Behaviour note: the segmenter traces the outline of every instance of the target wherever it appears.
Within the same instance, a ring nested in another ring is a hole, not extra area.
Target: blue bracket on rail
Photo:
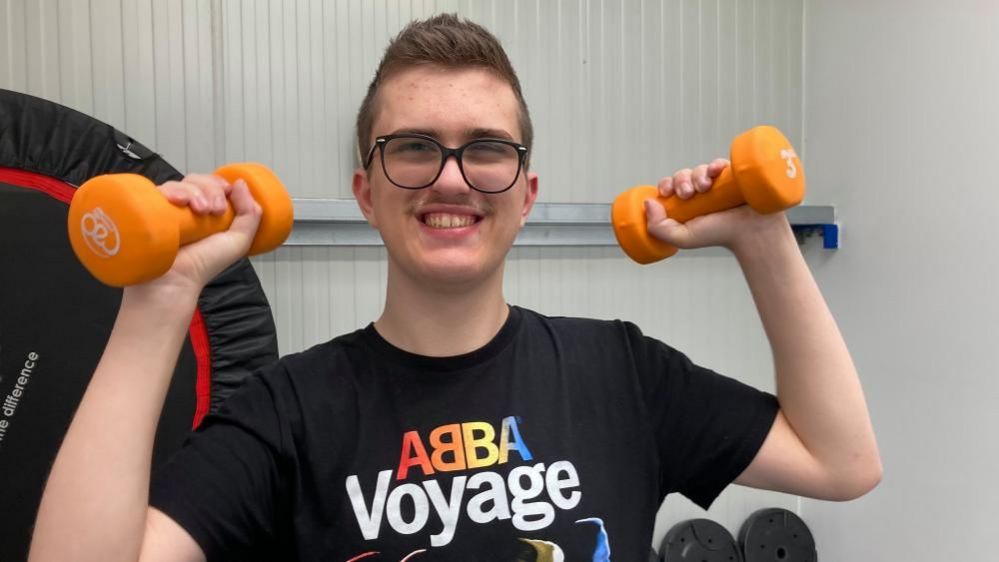
[[[839,240],[839,225],[834,223],[824,223],[822,224],[792,224],[792,228],[800,243],[803,243],[806,238],[818,234],[823,238],[823,249],[837,249],[840,247]]]

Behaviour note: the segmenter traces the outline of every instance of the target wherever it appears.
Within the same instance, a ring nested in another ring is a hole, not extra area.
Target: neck
[[[428,287],[426,282],[409,278],[391,265],[390,259],[385,309],[374,325],[378,333],[392,345],[409,352],[427,356],[442,357],[464,354],[480,348],[492,340],[506,321],[509,311],[502,292],[502,267],[486,279],[466,284],[441,287]]]

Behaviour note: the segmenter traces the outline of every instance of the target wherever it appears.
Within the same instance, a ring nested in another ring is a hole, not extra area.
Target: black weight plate
[[[662,562],[742,562],[742,558],[735,540],[726,528],[711,520],[705,519],[694,519],[681,522],[673,526],[667,533],[662,543],[660,550]]]
[[[805,523],[795,513],[779,508],[769,508],[756,512],[747,519],[740,530],[739,541],[746,562],[817,562],[817,552],[813,536]]]

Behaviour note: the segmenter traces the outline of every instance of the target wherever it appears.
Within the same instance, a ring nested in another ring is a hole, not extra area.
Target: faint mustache
[[[474,210],[475,212],[484,217],[493,215],[495,211],[492,205],[466,197],[450,197],[430,196],[424,200],[414,203],[409,210],[412,213],[421,208],[431,205],[448,205],[459,206]]]

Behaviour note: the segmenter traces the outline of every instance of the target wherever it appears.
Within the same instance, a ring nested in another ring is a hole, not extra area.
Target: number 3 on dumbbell
[[[786,174],[789,179],[795,179],[797,175],[797,168],[795,165],[794,160],[797,156],[793,148],[780,150],[780,158],[787,163],[787,167]]]

